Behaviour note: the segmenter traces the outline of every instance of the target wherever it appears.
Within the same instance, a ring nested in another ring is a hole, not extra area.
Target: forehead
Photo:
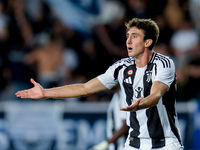
[[[137,27],[131,27],[127,32],[127,34],[141,34],[142,35],[143,34],[144,36],[144,33],[142,29],[138,29]]]

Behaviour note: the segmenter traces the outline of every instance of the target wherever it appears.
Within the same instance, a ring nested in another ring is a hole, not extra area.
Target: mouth
[[[132,48],[130,47],[128,47],[128,51],[132,51]]]

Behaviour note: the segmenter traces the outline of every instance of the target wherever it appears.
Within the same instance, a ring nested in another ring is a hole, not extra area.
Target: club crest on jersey
[[[134,74],[133,73],[133,70],[128,70],[127,74],[130,75]]]
[[[151,81],[152,73],[152,71],[146,71],[147,78],[146,81],[149,82]]]

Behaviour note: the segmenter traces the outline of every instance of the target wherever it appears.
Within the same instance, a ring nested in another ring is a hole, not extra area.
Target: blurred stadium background
[[[177,98],[177,105],[181,132],[185,150],[200,150],[200,75],[200,0],[89,0],[0,0],[0,150],[86,150],[90,147],[102,141],[106,136],[106,111],[110,100],[114,91],[109,91],[97,93],[84,98],[56,99],[44,99],[40,100],[20,99],[15,96],[15,92],[19,90],[32,87],[29,80],[33,78],[45,88],[60,86],[73,83],[84,82],[104,72],[113,63],[123,57],[126,57],[126,48],[125,44],[126,38],[124,23],[133,17],[144,18],[151,18],[155,20],[160,28],[160,37],[157,45],[154,50],[163,54],[169,55],[174,60],[177,71],[177,87],[178,91]]]

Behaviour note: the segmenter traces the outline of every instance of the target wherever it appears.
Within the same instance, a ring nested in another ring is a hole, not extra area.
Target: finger
[[[36,82],[35,81],[32,77],[30,80],[33,85],[34,83],[34,85],[38,83]]]
[[[18,92],[14,94],[18,97],[20,97],[21,93],[21,91],[18,91]]]
[[[19,92],[18,92],[14,94],[18,97],[20,97],[20,96]]]
[[[126,111],[126,109],[124,108],[120,108],[121,111]]]
[[[144,98],[142,97],[139,98],[135,101],[133,103],[131,106],[131,107],[120,108],[120,110],[125,111],[131,111],[135,109],[133,108],[139,104],[139,102]]]
[[[17,97],[26,98],[28,94],[28,91],[26,90],[22,90],[24,91],[19,91],[15,94]]]
[[[141,101],[143,98],[144,97],[140,97],[140,99],[139,97],[137,101]]]
[[[121,108],[119,109],[123,111],[124,109],[125,108]]]
[[[129,107],[124,107],[126,108],[120,108],[120,110],[125,111],[129,111],[128,108]]]
[[[20,97],[23,98],[28,98],[28,94],[29,96],[28,91],[29,90],[25,90],[21,92]]]

